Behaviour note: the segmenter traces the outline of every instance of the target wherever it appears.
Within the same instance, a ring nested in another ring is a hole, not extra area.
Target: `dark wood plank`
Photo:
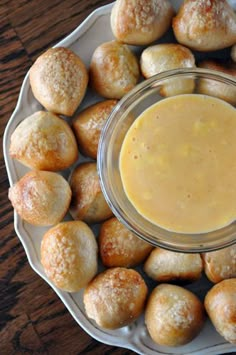
[[[50,2],[43,0],[37,0],[37,8],[34,1],[27,3],[21,7],[12,14],[9,14],[9,18],[13,26],[16,30],[21,40],[29,55],[33,60],[43,51],[63,38],[78,26],[91,12],[96,7],[111,3],[111,1],[103,0],[89,0],[91,1],[83,0],[79,1],[75,0],[66,1],[54,0]]]
[[[3,153],[1,147],[0,152],[0,355],[37,354],[55,354],[60,355],[89,354],[94,355],[99,354],[130,355],[135,353],[131,351],[102,344],[93,339],[80,328],[51,288],[30,268],[23,248],[14,231],[13,218],[13,210],[7,196],[9,186],[3,158]],[[37,56],[47,48],[72,31],[94,9],[112,1],[84,0],[80,1],[74,0],[66,0],[62,1],[56,0],[47,1],[43,0],[0,0],[0,138],[0,143],[2,147],[3,131],[16,104],[19,92],[24,76]]]
[[[35,352],[43,354],[47,354],[47,351],[38,334],[36,333],[31,321],[26,314],[21,314],[20,316],[13,319],[8,322],[4,328],[0,331],[1,347],[1,354],[5,354],[7,355],[12,354],[16,354],[31,353]]]
[[[0,33],[1,55],[0,69],[1,73],[0,78],[0,95],[1,99],[0,104],[0,131],[2,135],[6,124],[16,104],[17,98],[18,98],[19,90],[25,75],[31,64],[31,61],[16,32],[12,27],[10,23],[7,18],[1,17],[0,20]]]

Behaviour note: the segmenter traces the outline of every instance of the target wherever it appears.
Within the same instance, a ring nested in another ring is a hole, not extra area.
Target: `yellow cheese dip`
[[[202,233],[218,229],[231,223],[236,218],[236,110],[230,105],[219,99],[201,95],[191,94],[171,97],[158,102],[143,112],[131,126],[125,137],[120,154],[120,173],[125,192],[129,200],[135,208],[144,218],[169,231],[185,233]]]

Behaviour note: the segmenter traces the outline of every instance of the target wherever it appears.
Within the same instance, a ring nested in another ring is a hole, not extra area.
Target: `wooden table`
[[[124,354],[135,354],[131,351],[104,345],[94,340],[80,328],[51,288],[30,268],[23,248],[15,233],[13,225],[13,210],[7,196],[9,184],[5,168],[2,149],[1,148],[0,196],[0,355],[21,354],[55,354],[59,355],[88,354]],[[0,111],[1,147],[2,147],[3,134],[6,124],[12,113],[16,104],[23,78],[35,59],[44,51],[56,43],[68,34],[75,28],[96,8],[111,2],[106,0],[0,0],[0,36],[1,40],[0,59]]]

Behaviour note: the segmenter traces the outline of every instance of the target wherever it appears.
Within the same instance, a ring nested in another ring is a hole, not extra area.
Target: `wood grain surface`
[[[2,145],[4,129],[15,107],[22,81],[27,71],[38,55],[70,33],[74,29],[96,8],[112,1],[100,0],[0,0],[0,126],[1,134],[0,179],[0,355],[21,354],[55,354],[59,355],[88,354],[99,354],[130,355],[134,352],[105,345],[94,340],[80,328],[51,288],[30,268],[23,248],[15,233],[13,223],[13,210],[7,196],[9,185],[3,157]]]

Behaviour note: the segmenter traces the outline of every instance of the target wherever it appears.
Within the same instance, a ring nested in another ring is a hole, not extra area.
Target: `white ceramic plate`
[[[26,223],[15,213],[14,218],[15,230],[25,249],[30,265],[55,291],[79,325],[94,338],[101,342],[115,346],[131,349],[140,354],[150,355],[163,354],[219,354],[236,351],[236,347],[228,343],[220,336],[216,332],[208,320],[199,336],[189,344],[181,347],[175,348],[162,347],[153,343],[147,333],[144,323],[143,317],[131,325],[115,331],[106,331],[97,327],[94,322],[88,319],[85,313],[83,303],[83,291],[77,293],[71,294],[62,291],[58,289],[48,280],[40,263],[40,245],[42,237],[47,228],[41,228],[32,226]],[[100,8],[94,12],[74,31],[56,46],[62,46],[69,47],[79,55],[88,67],[93,50],[100,44],[113,38],[110,29],[110,24],[109,20],[112,4]],[[25,117],[42,108],[33,96],[29,83],[29,79],[27,74],[22,85],[17,105],[7,125],[4,136],[4,154],[10,185],[12,185],[28,171],[28,169],[16,161],[9,158],[9,149],[10,137],[16,127]],[[210,287],[210,283],[203,277],[200,281],[196,282],[188,287],[203,299],[206,292]],[[89,91],[79,110],[100,99],[95,94]],[[171,1],[177,10],[182,1]],[[64,171],[62,175],[67,176],[71,171]],[[167,35],[161,41],[171,40]],[[236,0],[230,2],[236,8]]]

